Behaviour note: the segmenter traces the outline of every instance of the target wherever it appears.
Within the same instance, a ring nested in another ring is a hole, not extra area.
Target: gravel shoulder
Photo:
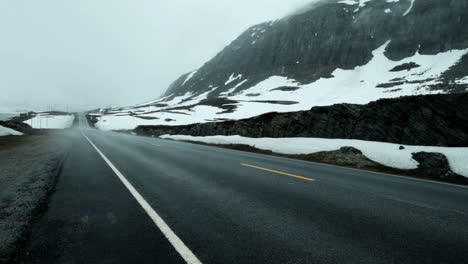
[[[8,263],[10,258],[20,249],[32,223],[45,209],[48,196],[53,189],[62,164],[70,147],[70,131],[55,131],[39,136],[10,136],[0,137],[0,250],[0,263]]]

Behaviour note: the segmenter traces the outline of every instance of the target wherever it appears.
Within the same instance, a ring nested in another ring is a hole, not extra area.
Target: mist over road
[[[25,263],[464,263],[468,256],[468,188],[459,186],[300,161],[180,142],[134,136],[91,129],[81,114],[80,128],[69,130],[73,137],[73,148],[66,161],[45,215],[33,227],[31,243],[26,251]]]

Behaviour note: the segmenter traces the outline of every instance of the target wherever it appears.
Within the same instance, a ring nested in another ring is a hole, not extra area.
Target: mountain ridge
[[[391,60],[397,61],[414,55],[418,50],[421,54],[432,55],[453,49],[463,49],[468,47],[467,30],[465,26],[468,22],[467,17],[461,15],[468,10],[466,1],[452,0],[445,3],[437,0],[421,1],[401,0],[393,3],[383,0],[372,0],[364,3],[364,6],[339,3],[344,1],[332,1],[336,4],[324,3],[309,10],[278,20],[259,24],[249,28],[213,58],[202,66],[191,79],[184,83],[189,73],[183,75],[168,88],[164,96],[179,95],[189,91],[206,91],[206,86],[219,87],[214,95],[227,91],[239,82],[222,85],[232,73],[241,74],[246,78],[250,77],[243,87],[252,86],[272,75],[286,76],[297,80],[304,84],[312,82],[322,77],[330,77],[334,69],[350,69],[367,63],[371,58],[372,51],[392,39],[385,54]],[[279,46],[286,44],[285,49],[291,49],[293,52],[285,53]],[[431,36],[425,28],[432,28],[436,37]],[[388,9],[392,10],[390,15],[379,11]],[[410,13],[403,17],[410,7],[414,3]],[[254,55],[259,49],[263,49],[260,55]],[[435,19],[428,23],[428,17]],[[338,39],[334,36],[344,33]],[[321,52],[310,53],[314,49]],[[457,30],[459,34],[450,34]],[[409,27],[404,25],[414,25]]]
[[[468,0],[340,0],[317,2],[309,8],[304,9],[282,19],[254,25],[248,29],[199,69],[182,75],[172,84],[161,98],[134,106],[109,109],[104,113],[93,113],[102,119],[96,123],[98,128],[107,130],[120,129],[133,129],[140,125],[164,125],[175,126],[217,121],[237,120],[256,116],[270,112],[290,112],[306,110],[312,107],[343,103],[364,104],[380,99],[414,95],[458,93],[468,91],[468,15]]]

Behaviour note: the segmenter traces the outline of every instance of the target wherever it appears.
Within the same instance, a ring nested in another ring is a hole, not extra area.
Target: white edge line
[[[175,142],[180,143],[190,144],[203,147],[220,149],[229,151],[238,152],[246,154],[250,154],[258,156],[287,160],[299,162],[304,163],[310,163],[322,166],[338,168],[369,173],[372,174],[377,174],[400,178],[415,181],[421,181],[425,182],[438,184],[445,185],[462,188],[468,188],[468,186],[461,185],[443,182],[423,179],[406,176],[402,176],[393,174],[386,173],[367,170],[363,170],[354,168],[329,164],[303,160],[276,156],[244,151],[227,148],[218,147],[213,145],[205,145],[187,142],[179,140],[160,138],[159,137],[156,139],[162,140],[171,141]],[[150,139],[154,139],[156,138],[152,138],[146,137]],[[279,154],[281,153],[276,153]]]
[[[184,243],[170,228],[166,223],[149,204],[141,195],[131,184],[125,177],[113,164],[96,146],[81,130],[82,135],[84,136],[104,160],[107,164],[114,172],[133,196],[141,206],[172,245],[180,255],[184,259],[186,263],[193,264],[201,264],[201,262]]]

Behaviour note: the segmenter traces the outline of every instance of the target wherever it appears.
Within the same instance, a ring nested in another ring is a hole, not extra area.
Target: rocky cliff
[[[341,104],[323,107],[315,107],[310,110],[288,113],[269,113],[253,118],[234,121],[216,122],[183,126],[141,126],[135,129],[136,134],[158,136],[165,134],[201,136],[220,135],[237,135],[249,137],[308,137],[354,139],[386,142],[410,145],[444,146],[457,147],[468,147],[468,97],[468,93],[461,94],[417,96],[393,99],[384,99],[365,105]]]

